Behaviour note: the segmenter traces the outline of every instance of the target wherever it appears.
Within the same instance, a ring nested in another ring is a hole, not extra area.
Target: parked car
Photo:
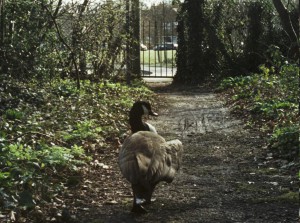
[[[164,43],[156,45],[153,49],[156,50],[176,50],[178,48],[178,44],[172,43]]]
[[[147,46],[142,43],[140,45],[140,50],[143,51],[147,51],[148,50]]]

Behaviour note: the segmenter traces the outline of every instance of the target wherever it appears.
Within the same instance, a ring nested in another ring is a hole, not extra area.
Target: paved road
[[[144,77],[173,77],[176,73],[177,69],[176,67],[172,68],[171,68],[164,66],[155,66],[141,65],[141,67],[142,73]]]

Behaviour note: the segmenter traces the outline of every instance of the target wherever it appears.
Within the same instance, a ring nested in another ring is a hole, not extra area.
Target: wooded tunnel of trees
[[[164,7],[177,13],[176,28],[178,43],[176,58],[177,72],[173,80],[174,84],[199,85],[210,83],[219,86],[216,90],[225,91],[230,95],[230,101],[243,117],[247,116],[251,117],[251,123],[257,123],[270,137],[270,148],[276,149],[276,153],[294,167],[299,167],[297,160],[299,153],[299,7],[299,0],[173,0],[148,6],[137,0],[112,0],[100,1],[92,0],[74,1],[52,0],[0,0],[0,220],[24,222],[26,218],[39,223],[39,218],[50,213],[48,205],[67,188],[79,184],[80,180],[68,176],[84,174],[84,165],[88,165],[91,160],[99,160],[106,152],[116,148],[114,139],[120,137],[128,130],[127,121],[127,112],[134,101],[142,99],[151,101],[155,107],[157,100],[154,93],[145,86],[140,75],[140,64],[135,62],[140,55],[138,33],[139,25],[152,19],[153,10]],[[128,73],[129,66],[138,67]]]
[[[124,56],[126,45],[135,46],[134,32],[135,28],[137,1],[107,1],[99,3],[92,1],[86,0],[81,3],[65,3],[61,0],[26,1],[7,1],[1,0],[1,21],[0,38],[1,46],[0,61],[1,73],[17,79],[29,80],[35,78],[44,82],[58,78],[70,78],[80,80],[95,80],[120,78],[127,60],[133,59]],[[201,1],[174,1],[169,5],[178,11],[177,22],[178,39],[179,45],[177,56],[178,73],[175,80],[196,83],[200,83],[209,78],[218,79],[229,76],[244,75],[257,71],[259,65],[264,64],[270,65],[281,58],[274,58],[278,53],[292,61],[296,62],[299,56],[299,47],[298,38],[299,34],[298,7],[295,1],[283,1],[279,0],[267,1]],[[152,18],[142,17],[155,8],[143,6],[140,20],[145,21]],[[130,57],[134,57],[133,51]]]
[[[268,66],[272,66],[275,60],[280,58],[274,58],[275,54],[279,53],[293,63],[297,62],[299,57],[299,12],[295,1],[238,1],[205,1],[202,0],[198,1],[187,1],[182,4],[178,17],[178,34],[179,48],[177,57],[178,75],[177,80],[198,83],[208,78],[222,78],[228,76],[246,75],[258,71],[259,65],[264,64]]]

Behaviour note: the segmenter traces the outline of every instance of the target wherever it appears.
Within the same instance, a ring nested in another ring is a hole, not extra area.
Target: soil
[[[153,89],[158,92],[165,104],[158,111],[159,117],[147,121],[155,126],[159,134],[168,140],[178,138],[183,142],[185,152],[184,153],[182,166],[175,179],[171,184],[161,183],[157,186],[153,196],[156,200],[149,206],[147,206],[148,213],[143,215],[136,215],[130,212],[132,205],[132,194],[130,184],[122,178],[117,164],[118,150],[116,145],[109,154],[105,151],[98,153],[99,158],[88,170],[89,174],[83,178],[81,187],[69,191],[67,200],[61,208],[59,222],[109,223],[132,222],[169,222],[176,223],[189,222],[256,222],[254,223],[298,222],[298,205],[296,197],[297,191],[297,181],[295,174],[278,168],[266,146],[266,137],[258,131],[248,128],[243,121],[232,115],[220,97],[202,87],[189,88],[159,87]]]

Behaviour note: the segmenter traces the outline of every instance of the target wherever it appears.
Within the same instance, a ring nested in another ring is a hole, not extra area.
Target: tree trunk
[[[275,7],[279,15],[282,25],[284,29],[287,33],[289,37],[290,38],[292,43],[294,43],[298,41],[299,36],[300,35],[296,33],[294,28],[290,20],[289,12],[288,11],[283,4],[281,0],[272,0]]]
[[[133,53],[132,64],[132,72],[139,77],[141,76],[140,59],[140,4],[139,0],[133,0],[132,5],[132,29],[133,33],[132,38],[133,42],[132,49]]]
[[[187,65],[188,71],[190,78],[191,83],[200,83],[204,81],[207,75],[205,67],[203,53],[202,44],[204,40],[204,0],[190,0],[186,2],[188,15],[187,18],[187,33],[188,31],[187,40]]]
[[[126,0],[126,31],[127,35],[126,46],[126,79],[127,85],[131,85],[131,64],[130,59],[131,55],[130,50],[130,16],[130,0]]]
[[[5,26],[5,22],[4,9],[5,0],[0,0],[0,46],[4,46]],[[0,68],[3,73],[6,73],[8,70],[7,62],[6,62],[4,50],[2,49],[0,49]]]

